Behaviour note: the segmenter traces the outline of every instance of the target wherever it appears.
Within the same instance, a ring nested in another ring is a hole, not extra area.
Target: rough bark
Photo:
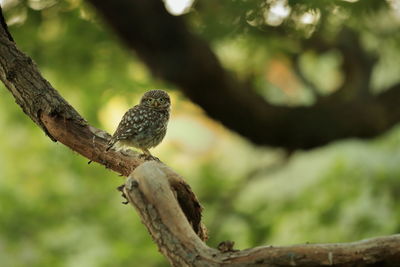
[[[226,126],[257,144],[281,147],[291,150],[300,149],[308,149],[324,145],[335,140],[352,137],[367,138],[374,137],[385,132],[400,121],[400,107],[391,105],[393,98],[400,101],[400,84],[377,96],[366,95],[361,92],[368,92],[372,60],[364,55],[357,38],[347,38],[349,34],[346,30],[337,43],[329,43],[319,39],[304,40],[305,49],[309,48],[326,50],[338,48],[342,53],[344,58],[343,69],[346,81],[342,89],[350,89],[343,94],[347,99],[335,96],[323,98],[311,107],[298,107],[274,106],[267,102],[248,85],[243,83],[224,70],[217,58],[208,45],[186,27],[183,17],[175,17],[168,14],[162,0],[144,0],[140,1],[120,0],[89,0],[129,48],[133,48],[154,73],[164,79],[177,85],[189,98],[202,107],[213,118],[221,122]],[[348,100],[349,95],[358,97]]]
[[[175,180],[178,175],[164,165],[153,161],[144,163],[134,170],[126,182],[124,191],[129,201],[139,213],[144,224],[164,255],[168,258],[172,266],[398,266],[400,259],[400,235],[396,235],[365,240],[352,243],[332,244],[305,244],[283,247],[265,246],[238,251],[231,249],[220,251],[206,246],[193,231],[183,214],[170,187],[171,181]]]
[[[319,266],[323,265],[338,266],[395,266],[400,260],[400,236],[396,235],[347,244],[298,245],[289,247],[260,247],[236,252],[226,241],[220,251],[209,247],[201,240],[207,239],[206,232],[200,221],[201,217],[201,207],[192,191],[180,176],[161,163],[153,161],[145,162],[139,158],[137,153],[131,152],[125,154],[105,151],[108,134],[89,125],[58,93],[41,75],[32,60],[18,50],[7,31],[5,24],[1,22],[0,33],[0,78],[22,109],[52,140],[60,141],[68,147],[89,159],[97,162],[125,176],[131,174],[124,189],[125,195],[137,210],[160,250],[174,266],[252,266],[256,265],[271,266]],[[392,105],[398,105],[393,99]]]

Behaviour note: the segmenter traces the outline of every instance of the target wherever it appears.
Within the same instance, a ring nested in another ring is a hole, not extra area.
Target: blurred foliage
[[[53,85],[91,124],[112,132],[125,110],[136,103],[143,92],[150,88],[168,88],[173,98],[173,114],[166,140],[153,152],[188,180],[205,208],[204,219],[210,231],[210,245],[214,246],[223,240],[234,240],[239,249],[265,244],[279,245],[309,242],[342,242],[395,233],[400,231],[400,168],[400,128],[395,129],[378,139],[369,141],[347,140],[307,152],[299,151],[288,157],[279,149],[255,147],[205,116],[204,112],[184,98],[173,86],[153,78],[143,63],[123,47],[91,9],[79,0],[9,0],[3,2],[11,31],[19,47],[35,60],[44,75]],[[114,173],[75,154],[62,145],[53,143],[21,111],[7,90],[1,85],[0,96],[0,200],[0,257],[2,266],[130,266],[133,262],[142,266],[168,266],[167,262],[159,252],[133,209],[119,203],[123,200],[115,188],[124,181]],[[399,1],[374,0],[351,1],[333,0],[282,1],[264,0],[251,1],[239,0],[221,1],[206,0],[194,2],[194,6],[181,9],[191,27],[209,41],[224,65],[243,79],[253,78],[257,89],[270,101],[289,104],[311,103],[314,93],[293,74],[290,56],[300,52],[300,69],[324,94],[334,91],[343,80],[340,70],[341,56],[334,50],[319,54],[304,49],[300,44],[317,32],[328,38],[335,35],[345,25],[359,33],[367,50],[378,55],[379,61],[374,71],[372,83],[378,91],[399,81],[400,37]]]

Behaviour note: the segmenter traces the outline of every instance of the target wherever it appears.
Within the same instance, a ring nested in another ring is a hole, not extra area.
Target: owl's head
[[[163,90],[155,89],[156,90],[151,90],[146,92],[142,97],[140,103],[142,105],[153,108],[158,109],[169,109],[170,105],[170,98],[168,94],[164,91]]]

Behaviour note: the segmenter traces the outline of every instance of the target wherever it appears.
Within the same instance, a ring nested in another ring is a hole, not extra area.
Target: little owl
[[[143,95],[139,104],[130,109],[125,113],[114,134],[108,144],[107,152],[111,148],[118,150],[125,146],[134,147],[142,150],[146,158],[153,158],[148,149],[157,146],[163,139],[166,133],[170,109],[170,97],[164,90],[150,90]]]

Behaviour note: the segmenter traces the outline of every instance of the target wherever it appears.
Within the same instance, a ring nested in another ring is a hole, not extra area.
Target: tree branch
[[[367,53],[361,43],[360,38],[354,31],[346,27],[344,27],[336,39],[336,46],[341,53],[343,58],[342,69],[345,78],[342,86],[336,91],[335,96],[346,101],[359,97],[366,97],[370,95],[370,82],[372,73],[376,60],[374,56]]]
[[[8,90],[13,94],[16,102],[29,117],[54,141],[59,141],[75,151],[91,160],[99,163],[123,175],[128,176],[134,168],[144,161],[136,157],[130,157],[111,151],[108,153],[104,153],[109,136],[108,134],[89,125],[69,103],[59,95],[49,82],[42,77],[35,63],[27,56],[20,51],[8,36],[7,32],[1,26],[0,31],[0,78],[3,82]]]
[[[5,32],[8,37],[9,40],[13,42],[14,42],[14,41],[8,29],[8,27],[6,23],[5,19],[3,15],[1,15],[0,18],[0,24],[2,28]],[[0,8],[0,13],[3,14],[1,5]]]
[[[265,246],[239,251],[233,249],[223,252],[206,246],[194,232],[185,219],[174,196],[174,190],[170,188],[171,181],[175,180],[178,175],[163,165],[154,161],[144,163],[134,170],[126,182],[124,191],[130,203],[134,205],[141,217],[142,221],[148,229],[154,240],[173,266],[253,266],[257,265],[268,266],[389,266],[400,262],[400,235],[396,235],[365,240],[352,243],[332,244],[307,244],[282,247]]]
[[[377,98],[371,96],[361,99],[357,98],[339,102],[337,97],[324,98],[312,107],[291,107],[275,106],[268,103],[251,88],[242,83],[224,70],[217,58],[206,43],[188,30],[182,17],[174,17],[167,13],[161,0],[132,1],[128,0],[89,0],[111,26],[127,46],[135,50],[142,59],[156,75],[179,86],[182,91],[192,100],[199,105],[213,118],[220,121],[229,128],[248,138],[256,144],[281,147],[291,150],[300,149],[308,149],[324,145],[335,140],[352,137],[367,138],[374,137],[385,132],[400,121],[400,117],[394,118],[388,114],[393,111],[386,107],[385,97]]]

